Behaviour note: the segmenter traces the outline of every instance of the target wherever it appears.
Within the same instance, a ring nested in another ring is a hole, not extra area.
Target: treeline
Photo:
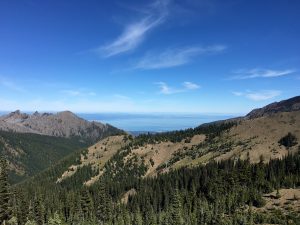
[[[153,144],[161,142],[170,141],[175,143],[176,142],[180,142],[183,140],[187,140],[187,141],[194,136],[199,134],[203,134],[207,135],[207,138],[210,139],[220,135],[223,131],[229,130],[229,129],[234,126],[238,123],[233,121],[231,122],[224,122],[208,124],[201,125],[195,128],[191,128],[184,130],[173,131],[160,133],[156,133],[152,134],[150,133],[146,134],[142,134],[133,139],[133,145],[139,146],[143,146],[145,144]]]
[[[155,178],[140,179],[125,174],[121,182],[116,182],[116,178],[105,176],[97,183],[89,188],[75,183],[73,178],[67,179],[61,184],[56,184],[51,180],[34,180],[25,182],[14,188],[8,188],[5,172],[5,162],[1,159],[0,196],[1,209],[0,214],[1,224],[4,220],[11,224],[35,224],[39,225],[48,224],[83,224],[146,225],[155,224],[159,225],[182,224],[192,225],[197,224],[205,224],[209,225],[218,224],[230,225],[247,224],[299,224],[300,219],[299,214],[291,212],[287,214],[277,211],[262,213],[254,209],[264,206],[265,202],[262,195],[281,188],[295,188],[300,186],[300,153],[289,155],[281,160],[275,159],[266,164],[262,163],[252,164],[248,161],[235,161],[229,160],[218,163],[212,162],[204,166],[193,168],[183,168],[166,174],[162,174]],[[129,195],[127,205],[121,200],[128,190],[135,190],[135,194]],[[84,172],[77,176],[81,182],[85,179],[86,173]],[[73,188],[68,182],[76,184]],[[2,210],[3,204],[6,210]]]

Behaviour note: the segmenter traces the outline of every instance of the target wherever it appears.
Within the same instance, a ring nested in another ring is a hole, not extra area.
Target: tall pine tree
[[[10,216],[9,201],[10,197],[9,192],[9,187],[7,169],[7,164],[5,159],[1,157],[0,158],[0,207],[0,224],[4,223],[5,225],[5,221],[8,221]]]
[[[108,196],[105,186],[106,185],[102,182],[101,182],[98,189],[96,207],[96,216],[99,223],[100,224],[104,224],[110,221],[111,220],[112,206],[111,200],[109,194]]]
[[[170,224],[175,225],[181,225],[183,224],[182,213],[182,209],[180,195],[178,189],[176,189],[173,194],[172,199],[171,197],[170,220]]]

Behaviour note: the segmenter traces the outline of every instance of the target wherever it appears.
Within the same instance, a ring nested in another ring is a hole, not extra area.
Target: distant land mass
[[[80,113],[79,116],[87,120],[92,121],[99,121],[103,122],[108,123],[114,126],[127,131],[132,134],[141,133],[163,132],[175,130],[179,130],[196,127],[201,124],[230,118],[240,116],[240,114],[236,115],[224,114],[215,114],[193,113],[97,113],[89,114],[85,113]]]

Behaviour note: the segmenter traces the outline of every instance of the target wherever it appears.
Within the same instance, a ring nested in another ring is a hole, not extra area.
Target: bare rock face
[[[97,122],[91,122],[83,119],[79,117],[73,113],[69,111],[65,111],[54,114],[49,113],[45,113],[41,114],[37,112],[30,114],[22,113],[18,110],[16,111],[0,117],[0,130],[17,132],[24,133],[33,133],[52,136],[61,137],[80,137],[84,139],[92,141],[96,141],[110,135],[121,133],[122,131],[110,125]]]
[[[268,105],[262,108],[252,110],[251,112],[246,115],[246,118],[251,119],[266,116],[274,114],[280,112],[289,112],[296,111],[300,110],[300,96],[297,96],[292,98],[278,102],[275,102]]]

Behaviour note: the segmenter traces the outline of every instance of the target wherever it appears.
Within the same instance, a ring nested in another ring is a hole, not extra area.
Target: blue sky
[[[32,0],[0,0],[0,110],[50,111],[71,110],[77,112],[168,112],[213,113],[245,113],[254,108],[276,101],[299,95],[300,73],[300,2],[296,0],[252,0],[177,0],[137,1],[57,0],[46,1]]]

